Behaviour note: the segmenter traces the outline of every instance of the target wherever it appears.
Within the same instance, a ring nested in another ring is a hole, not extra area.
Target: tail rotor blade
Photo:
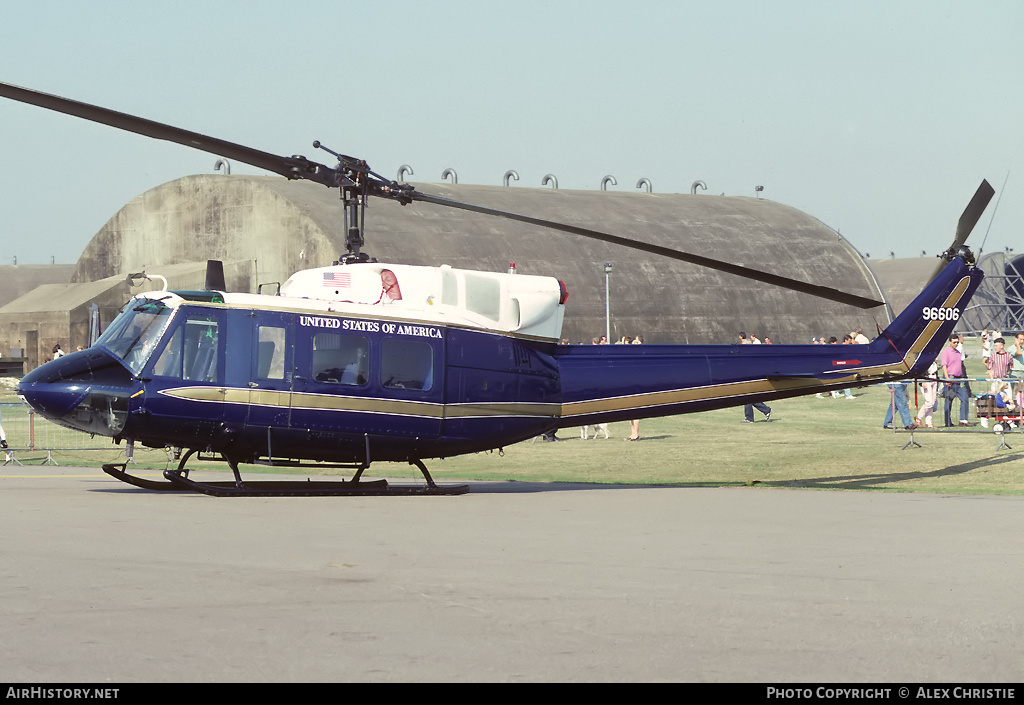
[[[967,239],[982,215],[994,194],[994,190],[987,180],[983,180],[960,218],[957,227],[954,241],[950,248],[939,256],[941,260],[929,280],[933,280],[952,259],[957,256],[958,251],[963,247]]]
[[[953,248],[956,249],[962,246],[980,218],[994,194],[994,190],[987,180],[983,180],[958,222]]]

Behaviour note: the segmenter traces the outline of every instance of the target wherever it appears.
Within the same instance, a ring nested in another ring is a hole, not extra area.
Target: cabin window
[[[494,321],[498,321],[500,317],[500,307],[501,299],[500,284],[497,279],[465,273],[465,303],[468,310],[486,317]]]
[[[190,315],[175,330],[153,368],[153,375],[172,377],[193,381],[208,382],[216,382],[218,376],[217,357],[219,337],[219,325],[213,316],[201,315]]]
[[[368,340],[361,336],[326,333],[317,333],[313,339],[312,364],[312,378],[319,382],[349,385],[364,385],[368,378]]]
[[[283,380],[285,376],[286,329],[282,327],[259,325],[257,329],[257,377],[263,379]]]
[[[442,286],[441,303],[447,305],[454,306],[458,306],[458,279],[455,273],[446,269],[442,271]]]
[[[433,355],[432,347],[427,343],[420,341],[397,339],[387,339],[382,342],[381,357],[381,377],[384,387],[423,390],[432,389]]]

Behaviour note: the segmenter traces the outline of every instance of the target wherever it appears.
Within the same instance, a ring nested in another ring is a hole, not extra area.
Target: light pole
[[[610,328],[610,298],[609,293],[610,289],[609,285],[610,277],[613,267],[611,263],[605,263],[604,268],[606,283],[606,340],[608,344],[611,344]]]

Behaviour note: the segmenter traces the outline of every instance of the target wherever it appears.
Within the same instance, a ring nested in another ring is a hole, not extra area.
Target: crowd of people
[[[953,334],[935,361],[930,365],[920,386],[924,399],[915,419],[911,419],[908,403],[906,382],[888,383],[893,393],[883,424],[884,428],[892,429],[895,412],[900,415],[904,428],[912,430],[922,427],[929,429],[934,428],[933,415],[938,411],[939,399],[943,400],[943,419],[945,427],[959,426],[968,427],[975,425],[969,418],[973,396],[967,368],[967,355],[962,334]],[[986,390],[978,397],[990,399],[993,413],[1000,415],[1019,414],[1024,402],[1024,333],[1015,334],[1013,345],[1007,345],[1006,338],[985,331],[982,335],[982,362],[985,368]],[[957,422],[953,422],[953,402],[959,402]],[[988,427],[988,416],[979,415],[981,426]],[[1007,422],[1012,428],[1016,424],[1011,420]]]

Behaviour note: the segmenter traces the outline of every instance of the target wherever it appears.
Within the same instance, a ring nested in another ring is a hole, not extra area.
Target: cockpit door
[[[222,430],[225,408],[224,402],[225,356],[224,311],[184,306],[179,309],[143,372],[145,414],[140,417],[151,428],[173,444],[192,447],[206,447]],[[124,359],[131,365],[131,353]],[[144,398],[138,397],[139,404]]]

